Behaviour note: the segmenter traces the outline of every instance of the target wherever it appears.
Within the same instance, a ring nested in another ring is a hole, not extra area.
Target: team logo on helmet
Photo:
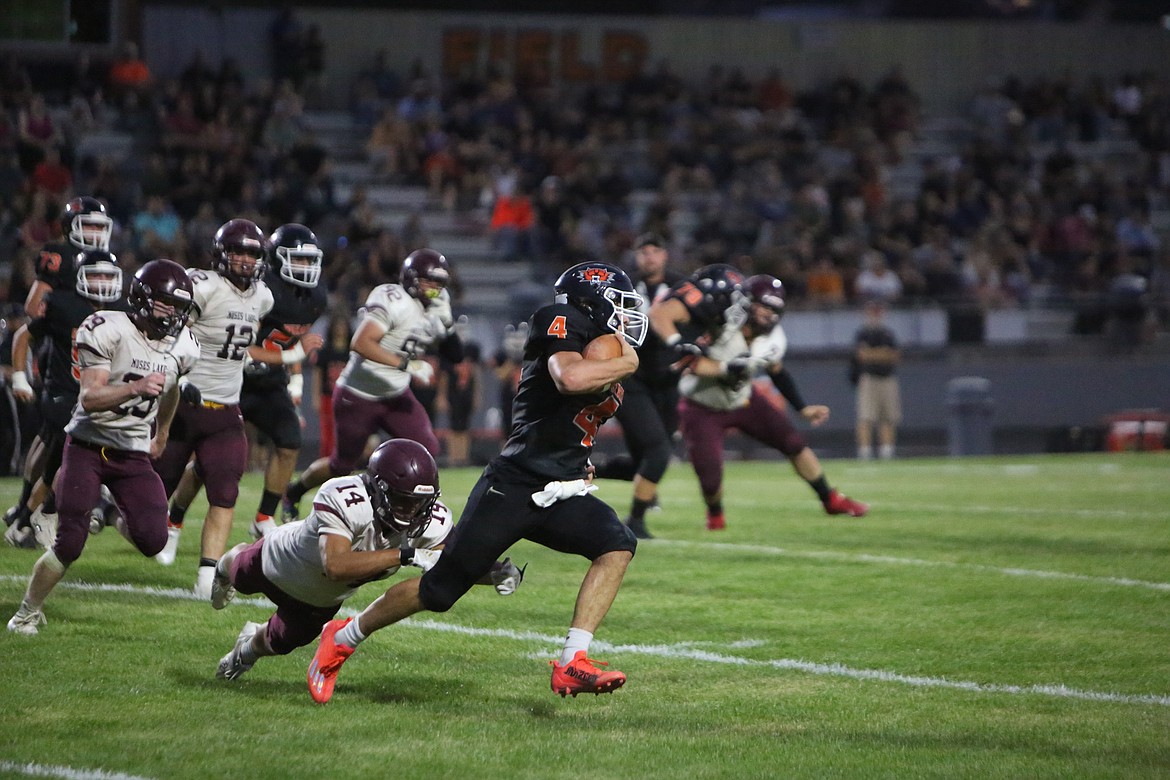
[[[585,281],[597,284],[607,283],[610,279],[612,275],[608,269],[600,267],[589,267],[582,270],[582,276]]]

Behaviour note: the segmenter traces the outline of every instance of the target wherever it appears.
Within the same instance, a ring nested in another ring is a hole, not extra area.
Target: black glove
[[[198,406],[202,404],[202,394],[198,387],[191,382],[181,381],[179,385],[180,401],[194,406]]]
[[[693,358],[702,357],[705,353],[704,348],[694,343],[679,341],[672,346],[677,359]]]

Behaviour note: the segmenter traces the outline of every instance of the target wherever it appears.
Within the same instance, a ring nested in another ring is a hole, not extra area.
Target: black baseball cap
[[[647,232],[638,236],[634,245],[635,249],[639,249],[645,246],[650,245],[660,248],[667,248],[667,243],[661,234],[654,232]]]

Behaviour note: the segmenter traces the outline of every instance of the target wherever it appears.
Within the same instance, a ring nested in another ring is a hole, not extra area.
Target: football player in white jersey
[[[221,610],[237,592],[264,595],[278,607],[265,623],[246,622],[232,650],[219,661],[217,677],[234,680],[249,670],[262,656],[284,655],[313,641],[347,598],[364,583],[389,577],[408,564],[427,571],[437,560],[453,524],[452,512],[440,501],[439,476],[434,459],[422,445],[409,439],[391,439],[381,444],[372,455],[366,469],[358,474],[333,479],[320,486],[307,519],[281,525],[254,543],[240,543],[219,560],[213,585],[212,605]],[[493,567],[486,584],[493,584],[500,595],[511,595],[522,580],[522,572],[507,559]]]
[[[273,308],[273,294],[261,280],[267,254],[267,238],[257,225],[245,219],[233,219],[219,228],[213,243],[214,272],[190,270],[194,301],[190,327],[201,347],[201,357],[188,380],[203,396],[200,405],[182,404],[177,414],[172,439],[155,465],[169,496],[173,494],[193,453],[197,472],[205,484],[209,507],[202,529],[200,561],[194,591],[201,598],[209,598],[215,564],[226,548],[240,481],[246,466],[248,446],[239,404],[245,358],[249,356],[261,319]],[[172,516],[166,546],[159,556],[158,561],[166,566],[174,562],[181,526]]]
[[[380,430],[392,436],[411,439],[424,445],[435,456],[440,448],[427,413],[410,389],[412,377],[428,384],[434,380],[432,364],[417,357],[424,349],[437,348],[454,363],[462,360],[462,344],[452,330],[453,323],[449,292],[450,270],[446,257],[431,249],[417,249],[403,261],[400,283],[379,285],[368,296],[362,317],[351,342],[350,359],[335,386],[332,403],[336,434],[335,449],[329,458],[318,459],[288,486],[283,504],[283,518],[286,522],[299,516],[298,502],[310,490],[333,476],[349,474],[358,465],[370,436]]]
[[[98,502],[102,485],[108,486],[122,515],[126,537],[146,556],[156,555],[166,543],[166,493],[149,460],[164,449],[179,398],[178,379],[192,370],[199,358],[199,346],[185,325],[193,303],[192,287],[184,268],[170,260],[160,259],[146,263],[134,276],[128,296],[129,312],[99,311],[86,318],[76,335],[81,390],[66,430],[68,434],[58,475],[58,528],[54,543],[36,562],[24,599],[7,627],[12,632],[33,635],[44,621],[42,606],[69,566],[80,557],[89,534],[89,512]]]
[[[829,418],[828,406],[806,404],[783,363],[788,341],[779,322],[785,306],[782,282],[772,276],[761,273],[742,282],[741,314],[723,318],[722,324],[708,332],[710,342],[688,362],[680,382],[680,429],[707,507],[707,530],[722,530],[726,525],[722,507],[723,441],[726,429],[737,428],[744,434],[777,449],[788,458],[797,474],[815,490],[827,514],[848,514],[857,518],[866,514],[869,506],[850,498],[829,486],[818,458],[786,414],[751,382],[756,376],[767,375],[790,406],[815,427]],[[688,308],[676,305],[670,317],[650,315],[653,326],[667,343],[681,343],[680,326],[686,329]],[[709,267],[697,271],[695,276],[712,275]]]

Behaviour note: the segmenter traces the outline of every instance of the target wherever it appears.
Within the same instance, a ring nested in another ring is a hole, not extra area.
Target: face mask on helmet
[[[81,249],[88,249],[108,251],[112,230],[112,219],[101,212],[91,212],[76,215],[72,220],[68,234],[68,238],[73,245]]]
[[[292,284],[308,288],[312,288],[317,286],[321,277],[323,253],[320,249],[312,245],[303,245],[299,247],[288,247],[278,246],[275,251],[279,264],[279,271],[281,278]]]
[[[417,485],[412,493],[392,489],[386,481],[375,475],[367,474],[367,478],[373,487],[377,499],[374,503],[374,515],[387,533],[401,533],[410,539],[417,538],[425,528],[441,492],[434,485]]]
[[[77,261],[75,289],[80,296],[97,303],[108,303],[116,301],[121,297],[123,277],[115,256],[101,250],[92,250],[79,254]]]
[[[622,336],[635,348],[642,345],[648,329],[648,318],[642,310],[642,296],[635,292],[628,292],[612,287],[604,289],[602,295],[612,306],[613,310],[606,322],[608,329]]]

